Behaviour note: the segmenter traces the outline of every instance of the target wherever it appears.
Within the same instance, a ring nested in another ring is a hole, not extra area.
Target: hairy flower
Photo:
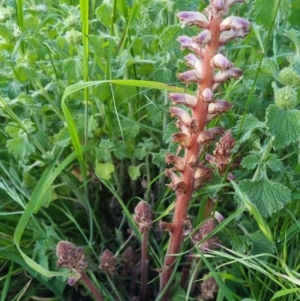
[[[208,234],[214,230],[217,225],[217,222],[214,217],[210,218],[202,224],[198,231],[194,234],[192,238],[195,245],[203,252],[210,250],[214,248],[218,245],[221,244],[216,236],[212,236],[211,238],[204,240],[208,235]]]
[[[169,93],[168,95],[171,100],[173,103],[174,104],[182,104],[190,108],[195,108],[197,102],[197,98],[194,96],[189,94],[179,93]]]
[[[231,152],[235,144],[235,139],[231,136],[231,131],[227,131],[224,135],[219,141],[216,145],[216,149],[214,150],[213,155],[206,154],[206,160],[211,164],[215,165],[221,174],[223,174],[226,172],[227,168],[231,161]],[[231,167],[232,168],[236,167],[237,163],[233,163]]]
[[[181,73],[177,75],[180,80],[184,83],[188,85],[189,84],[192,82],[200,84],[202,81],[202,73],[197,70],[193,70],[195,69],[191,70]]]
[[[234,66],[233,65],[226,57],[219,53],[215,55],[211,61],[211,66],[214,68],[218,68],[222,70],[222,71],[225,70],[230,69]]]
[[[192,42],[194,42],[200,49],[200,47],[204,47],[209,44],[212,40],[212,35],[210,30],[204,30],[196,36],[192,38]]]
[[[113,254],[110,250],[106,249],[102,254],[100,257],[100,260],[101,264],[99,265],[99,269],[109,272],[111,272],[116,269],[115,268],[116,259],[113,255]]]
[[[188,65],[195,69],[196,70],[200,73],[202,73],[202,63],[195,55],[190,53],[186,56],[185,57],[186,60]]]
[[[214,101],[215,99],[214,94],[210,88],[207,88],[202,91],[202,96],[203,100],[209,103]]]
[[[182,194],[186,192],[187,185],[186,184],[172,169],[166,169],[165,171],[165,175],[171,179],[172,183],[168,184],[167,186],[168,186],[179,194]]]
[[[209,22],[204,14],[197,12],[183,11],[185,12],[179,12],[177,15],[181,22],[183,26],[188,25],[196,25],[201,28],[208,28],[209,26]]]
[[[135,208],[134,213],[135,211],[134,217],[133,215],[133,220],[138,224],[139,228],[140,231],[143,232],[150,227],[153,221],[152,214],[151,206],[146,202],[144,201],[140,201]]]
[[[213,300],[218,290],[218,286],[214,278],[212,277],[211,277],[203,280],[200,285],[201,294],[200,296],[201,300]],[[206,277],[206,275],[203,276]]]
[[[56,250],[56,254],[58,258],[57,262],[57,266],[67,268],[74,271],[81,271],[87,268],[87,262],[85,261],[85,257],[84,253],[83,248],[79,247],[77,247],[73,244],[69,242],[65,241],[60,241],[57,245]]]

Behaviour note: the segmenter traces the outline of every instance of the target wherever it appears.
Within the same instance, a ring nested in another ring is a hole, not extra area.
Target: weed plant
[[[296,0],[248,0],[243,3],[235,3],[227,16],[238,16],[251,22],[250,32],[244,38],[224,44],[220,52],[244,73],[241,77],[227,81],[213,91],[216,99],[227,99],[229,110],[206,124],[206,129],[223,128],[226,133],[213,139],[197,157],[211,172],[206,182],[190,194],[179,248],[175,253],[168,251],[174,209],[180,201],[176,179],[181,175],[165,163],[176,163],[169,154],[182,156],[187,145],[173,143],[177,136],[176,119],[170,117],[170,102],[175,95],[196,95],[199,77],[193,82],[182,83],[181,75],[189,69],[184,58],[191,53],[178,42],[179,36],[196,37],[200,29],[194,26],[181,27],[178,12],[203,12],[208,5],[220,5],[227,1],[181,0],[63,0],[59,1],[1,0],[0,5],[0,141],[1,145],[0,176],[0,301],[33,300],[107,300],[111,301],[160,300],[296,301],[300,299],[300,216],[299,211],[300,187],[300,110],[300,2]],[[216,164],[217,150],[222,144],[231,145],[225,166]],[[229,144],[223,142],[229,130],[233,133]],[[190,109],[179,104],[178,109],[191,113]],[[163,280],[166,270],[170,274]],[[178,119],[178,111],[172,112]]]

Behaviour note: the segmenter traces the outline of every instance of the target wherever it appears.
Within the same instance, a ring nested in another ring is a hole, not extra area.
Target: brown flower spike
[[[233,4],[243,2],[242,0],[210,0],[210,3],[203,13],[197,12],[179,12],[178,17],[183,26],[195,26],[200,29],[200,33],[194,37],[182,36],[176,40],[181,44],[181,49],[186,49],[192,52],[185,57],[187,64],[191,69],[179,74],[178,78],[186,85],[193,83],[197,85],[196,95],[177,93],[169,93],[173,105],[184,105],[186,109],[174,107],[170,108],[171,115],[177,119],[176,125],[180,132],[172,134],[173,142],[179,144],[177,153],[173,155],[168,153],[166,157],[166,163],[174,166],[166,170],[165,175],[171,179],[170,188],[174,190],[176,194],[175,208],[172,222],[168,226],[170,237],[169,245],[160,277],[160,292],[165,291],[161,300],[165,301],[170,300],[172,284],[165,290],[173,271],[176,256],[180,251],[183,240],[184,228],[190,200],[195,190],[201,188],[211,178],[212,170],[202,162],[198,161],[210,143],[225,131],[221,128],[205,128],[212,121],[232,108],[232,104],[223,99],[218,100],[213,93],[224,83],[232,79],[237,79],[242,76],[242,70],[238,68],[220,52],[220,47],[233,40],[243,38],[249,32],[250,22],[242,18],[232,16],[224,18]],[[234,140],[227,131],[217,144],[214,154],[209,162],[217,166],[221,173],[225,172],[229,163]],[[184,150],[183,156],[178,156],[180,150]]]

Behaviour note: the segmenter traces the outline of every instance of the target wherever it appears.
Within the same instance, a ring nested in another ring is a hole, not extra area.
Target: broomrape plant
[[[244,1],[232,0],[211,0],[204,13],[187,11],[176,14],[183,26],[196,26],[202,31],[195,37],[181,36],[177,39],[183,49],[187,49],[192,52],[185,56],[186,64],[193,69],[179,74],[178,78],[187,85],[194,83],[197,88],[196,95],[181,93],[170,93],[169,97],[174,106],[170,107],[170,114],[177,119],[176,126],[180,131],[172,135],[173,142],[179,145],[176,154],[167,153],[165,157],[166,163],[173,166],[165,170],[165,175],[172,181],[168,186],[176,193],[175,207],[172,223],[160,222],[161,229],[169,231],[170,237],[169,245],[160,276],[160,291],[162,295],[162,300],[170,300],[172,291],[171,276],[175,267],[176,255],[180,252],[188,219],[189,203],[194,192],[211,180],[213,169],[207,165],[215,165],[219,172],[224,175],[228,173],[228,168],[231,163],[231,152],[235,141],[232,137],[230,132],[221,127],[206,127],[221,114],[226,112],[232,108],[232,104],[222,99],[215,98],[215,91],[224,83],[231,79],[239,79],[242,75],[242,70],[234,66],[222,53],[222,47],[232,40],[244,38],[249,31],[250,22],[242,18],[233,16],[225,18],[233,4]],[[142,247],[141,291],[140,300],[146,300],[147,266],[147,253],[148,229],[152,222],[150,206],[145,202],[140,202],[135,209],[136,213],[134,218],[143,234]],[[195,244],[200,241],[216,227],[215,220],[212,219],[203,225],[194,237]],[[218,143],[213,155],[206,154],[205,160],[201,159],[208,146],[218,137],[224,134]],[[213,239],[200,249],[204,250],[213,248],[217,240]],[[185,110],[178,105],[186,106]]]

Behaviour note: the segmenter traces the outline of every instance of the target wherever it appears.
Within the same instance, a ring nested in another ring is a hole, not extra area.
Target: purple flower
[[[187,106],[188,107],[193,108],[195,107],[197,102],[197,98],[194,96],[189,94],[181,93],[169,93],[168,95],[171,100],[174,104],[182,104]]]
[[[202,32],[195,37],[193,37],[192,41],[199,47],[204,47],[212,41],[212,35],[210,31],[211,30],[203,30]]]
[[[209,26],[209,22],[204,14],[203,14],[199,12],[191,12],[185,11],[183,12],[179,12],[177,15],[181,22],[184,27],[185,24],[192,25],[196,25],[201,28],[208,28]]]
[[[211,66],[215,68],[218,68],[222,70],[230,69],[234,66],[233,65],[226,57],[219,53],[215,55],[211,61]]]
[[[202,75],[199,71],[195,70],[190,70],[183,73],[181,73],[177,75],[180,80],[184,83],[186,84],[190,84],[192,82],[200,84],[202,81]]]
[[[201,73],[202,73],[202,62],[198,59],[196,55],[192,54],[187,54],[189,55],[185,56],[186,62],[187,60],[188,65],[192,67]]]

